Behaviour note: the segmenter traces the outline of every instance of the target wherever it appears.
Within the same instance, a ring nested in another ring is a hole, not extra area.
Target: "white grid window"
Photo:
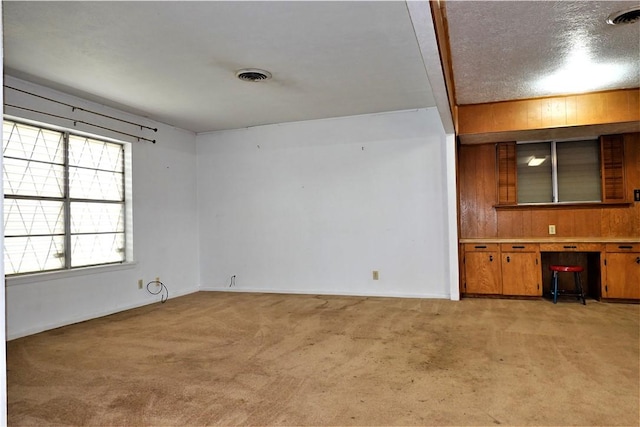
[[[6,274],[11,275],[124,262],[125,258],[125,226],[124,145],[6,120],[3,124],[4,223],[5,231],[4,261]]]

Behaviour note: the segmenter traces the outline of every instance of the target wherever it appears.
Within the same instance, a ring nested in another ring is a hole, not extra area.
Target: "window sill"
[[[497,210],[534,210],[538,209],[542,210],[551,209],[565,209],[569,208],[572,209],[609,208],[624,208],[632,206],[634,202],[568,202],[564,203],[543,203],[527,204],[511,205],[497,204],[493,206]]]
[[[59,270],[55,271],[31,273],[15,276],[5,277],[5,282],[7,287],[11,286],[48,281],[88,275],[105,273],[115,271],[131,269],[137,266],[137,261],[122,263],[80,268],[69,270]]]

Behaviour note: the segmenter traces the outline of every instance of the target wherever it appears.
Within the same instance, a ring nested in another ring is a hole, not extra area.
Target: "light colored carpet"
[[[8,424],[13,425],[335,425],[639,425],[639,333],[640,305],[601,303],[590,299],[586,307],[569,300],[556,305],[544,300],[467,299],[463,301],[203,292],[8,342]]]

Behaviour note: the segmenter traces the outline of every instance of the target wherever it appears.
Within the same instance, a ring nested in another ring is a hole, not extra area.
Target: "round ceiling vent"
[[[236,72],[236,75],[240,80],[252,82],[258,82],[267,80],[272,77],[271,73],[267,71],[259,69],[241,69]]]
[[[616,12],[611,14],[607,17],[606,22],[611,25],[629,24],[640,21],[640,6],[638,6],[622,11]]]

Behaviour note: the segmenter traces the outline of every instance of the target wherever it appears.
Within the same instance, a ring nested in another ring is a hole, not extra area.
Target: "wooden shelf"
[[[552,203],[530,204],[509,205],[501,204],[494,205],[494,208],[498,210],[517,210],[522,209],[531,210],[560,209],[565,209],[569,208],[573,209],[580,208],[588,209],[599,208],[626,208],[633,206],[633,202],[573,202],[571,203]]]

